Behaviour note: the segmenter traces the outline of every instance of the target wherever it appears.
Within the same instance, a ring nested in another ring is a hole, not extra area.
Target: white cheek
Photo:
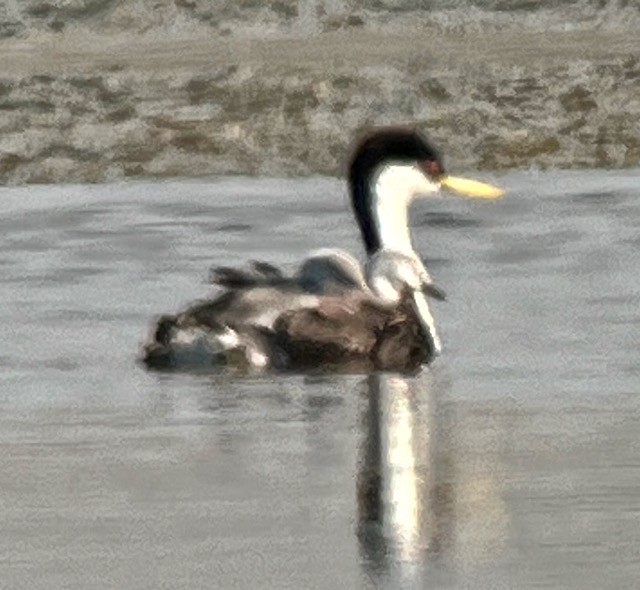
[[[416,168],[415,184],[413,188],[413,193],[418,196],[428,196],[439,195],[440,191],[440,185],[430,180],[427,176],[417,169]]]

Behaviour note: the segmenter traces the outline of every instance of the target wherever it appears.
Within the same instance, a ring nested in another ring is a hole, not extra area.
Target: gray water
[[[450,300],[434,309],[446,349],[432,368],[409,380],[392,376],[254,377],[148,374],[135,361],[153,315],[172,310],[208,293],[207,270],[212,263],[239,264],[255,256],[290,266],[310,248],[330,244],[360,252],[341,183],[334,180],[251,180],[243,178],[198,182],[132,183],[97,186],[38,186],[0,189],[1,338],[0,381],[0,586],[8,588],[123,589],[192,588],[441,588],[445,589],[634,588],[640,578],[639,417],[637,335],[640,264],[637,254],[640,172],[513,173],[487,178],[506,186],[510,196],[499,203],[482,203],[451,199],[417,203],[413,212],[415,243]]]

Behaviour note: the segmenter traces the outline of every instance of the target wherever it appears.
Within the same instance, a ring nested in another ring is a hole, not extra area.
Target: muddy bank
[[[195,38],[148,36],[89,36],[84,32],[1,41],[3,61],[0,71],[0,183],[105,181],[141,177],[195,176],[225,173],[280,175],[339,174],[350,141],[359,128],[373,124],[417,122],[441,145],[452,168],[498,169],[520,167],[636,167],[640,161],[640,44],[635,33],[622,31],[525,33],[508,29],[487,34],[435,31],[427,36],[421,28],[382,31],[355,26],[302,39],[276,37],[263,39],[221,35]]]
[[[637,30],[640,20],[640,5],[630,0],[564,0],[560,2],[541,2],[537,0],[215,0],[69,0],[0,0],[0,38],[27,38],[39,33],[81,31],[85,34],[149,33],[168,34],[184,33],[195,34],[252,34],[262,37],[267,33],[283,36],[326,32],[351,27],[378,28],[403,27],[410,24],[458,32],[497,30],[514,27],[529,32],[568,31]]]

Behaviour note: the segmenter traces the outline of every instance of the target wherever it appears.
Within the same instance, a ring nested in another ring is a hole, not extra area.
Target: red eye
[[[435,160],[426,160],[424,163],[425,171],[433,178],[437,178],[443,174],[443,170],[439,162]]]

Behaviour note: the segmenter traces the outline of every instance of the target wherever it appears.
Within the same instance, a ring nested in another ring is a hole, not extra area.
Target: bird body
[[[427,298],[444,299],[444,293],[434,285],[427,270],[413,248],[408,221],[409,206],[414,197],[437,194],[442,187],[471,196],[496,197],[499,189],[481,183],[447,176],[438,153],[419,132],[411,128],[384,128],[374,131],[358,144],[349,167],[349,184],[352,205],[367,255],[364,267],[351,255],[341,250],[325,249],[313,253],[303,261],[296,272],[288,275],[268,262],[254,262],[250,271],[220,266],[212,270],[211,280],[225,290],[215,298],[195,303],[177,315],[163,316],[157,321],[150,340],[144,347],[142,360],[148,367],[165,369],[239,366],[251,369],[310,370],[413,371],[439,354],[441,345]]]

